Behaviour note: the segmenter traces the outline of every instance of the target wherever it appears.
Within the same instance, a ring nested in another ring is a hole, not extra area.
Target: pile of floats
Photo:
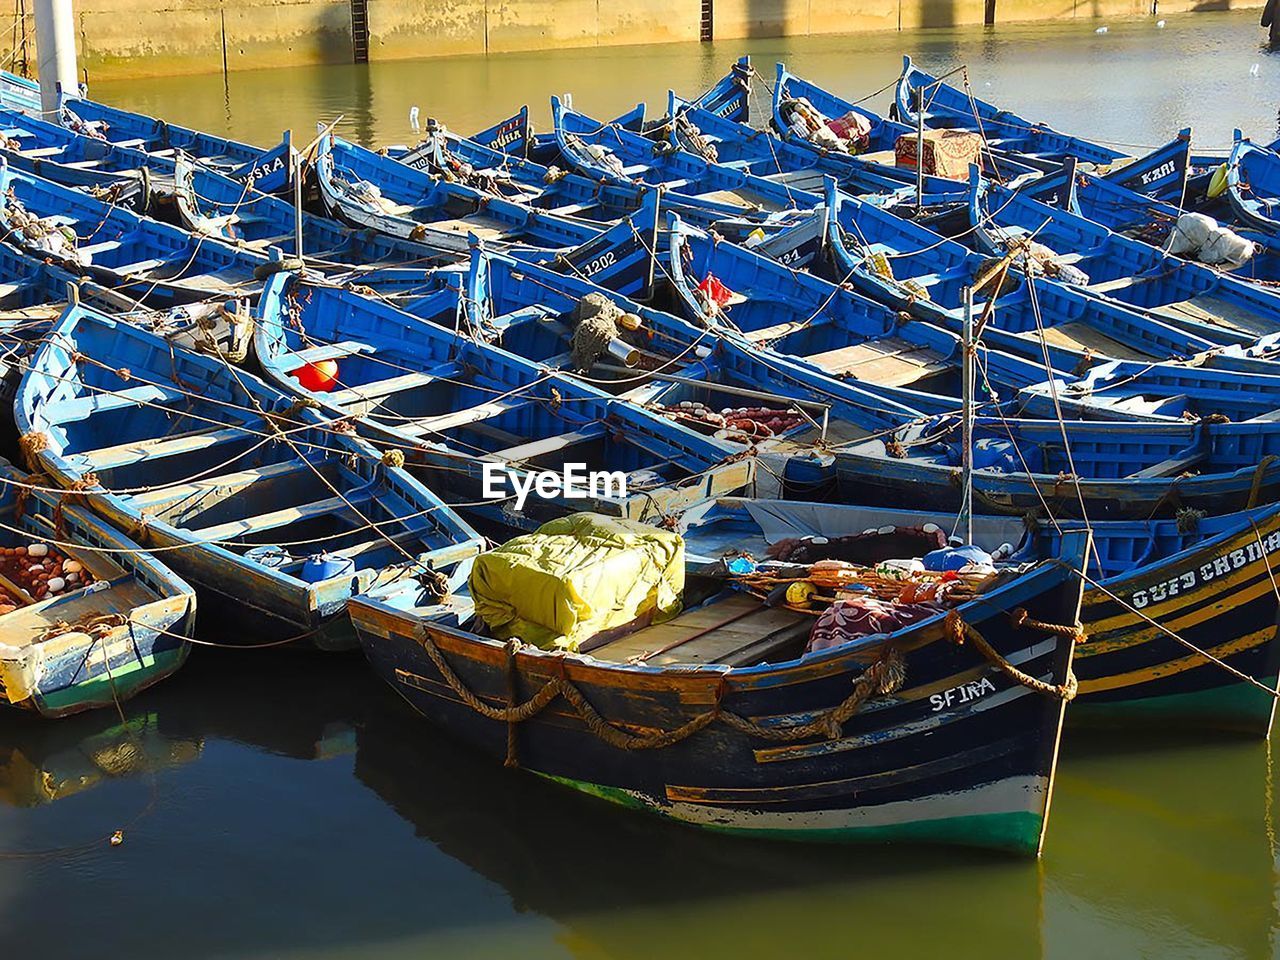
[[[931,77],[906,61],[888,117],[779,69],[767,86],[744,57],[707,93],[602,122],[553,97],[551,131],[534,133],[526,110],[469,138],[431,120],[421,143],[366,150],[325,126],[309,145],[260,149],[67,94],[56,117],[43,119],[33,84],[7,74],[0,85],[0,328],[13,464],[0,471],[0,701],[53,717],[119,703],[179,669],[193,644],[363,649],[374,670],[433,722],[495,756],[602,798],[717,830],[805,840],[900,840],[974,844],[1036,854],[1042,848],[1063,720],[1270,733],[1280,671],[1280,286],[1280,152],[1238,136],[1228,155],[1196,153],[1188,130],[1140,158],[973,99],[966,76]],[[585,491],[539,480],[573,465],[605,480]]]

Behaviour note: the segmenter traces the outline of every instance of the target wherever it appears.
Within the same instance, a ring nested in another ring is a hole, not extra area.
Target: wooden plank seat
[[[223,292],[229,287],[235,287],[252,279],[252,271],[239,266],[230,266],[217,271],[185,277],[179,276],[171,279],[180,279],[184,286],[216,292]]]
[[[422,418],[406,423],[399,427],[400,431],[416,437],[421,437],[427,434],[438,434],[458,427],[471,425],[483,420],[499,416],[528,402],[513,398],[503,400],[493,401],[435,416]]]
[[[646,627],[594,647],[588,641],[581,650],[598,659],[616,662],[641,661],[652,666],[719,664],[742,667],[781,653],[791,657],[812,628],[812,618],[783,608],[766,608],[755,597],[737,595],[706,606],[686,611],[667,623]]]
[[[314,363],[324,360],[338,359],[359,354],[376,354],[376,348],[366,343],[348,340],[329,344],[321,344],[283,355],[279,360],[279,367],[286,372],[297,369],[309,363]]]
[[[24,157],[31,158],[40,158],[53,156],[62,152],[66,149],[66,145],[58,145],[54,146],[40,147],[22,150],[20,151]],[[13,132],[18,134],[18,131]],[[7,134],[11,136],[14,134]]]
[[[79,253],[95,256],[118,249],[123,245],[119,240],[108,240],[86,245],[79,248]]]
[[[460,218],[427,222],[426,226],[430,229],[447,233],[463,235],[474,234],[479,238],[485,240],[499,240],[504,238],[510,230],[510,225],[498,219],[478,214]]]
[[[49,403],[49,416],[59,421],[74,421],[83,420],[93,415],[131,406],[140,406],[148,404],[166,404],[191,398],[175,389],[153,384],[144,384],[121,390],[100,393]]]
[[[726,189],[708,192],[698,195],[699,199],[709,202],[774,211],[784,208],[772,199],[767,199],[755,191],[745,187],[732,189]]]
[[[591,210],[597,209],[600,204],[593,202],[582,202],[580,203],[574,203],[552,208],[550,212],[556,215],[570,217],[579,215]]]
[[[330,392],[326,397],[330,402],[338,406],[344,407],[364,401],[379,400],[412,389],[418,388],[439,380],[458,376],[461,371],[458,364],[448,364],[443,367],[429,372],[414,371],[385,379]]]
[[[753,343],[762,343],[778,339],[792,333],[806,328],[811,322],[791,321],[785,322],[749,331],[744,331],[744,336]]]
[[[164,266],[174,264],[172,260],[156,259],[150,259],[114,268],[115,272],[127,276],[142,276]]]
[[[1087,323],[1075,321],[1044,327],[1044,341],[1051,345],[1079,351],[1090,350],[1097,354],[1116,359],[1149,360],[1155,357],[1111,337]],[[1039,341],[1039,333],[1035,330],[1028,330],[1017,334],[1022,337],[1034,341]]]
[[[1157,316],[1175,321],[1190,321],[1222,327],[1256,336],[1260,336],[1276,331],[1276,325],[1247,309],[1216,296],[1205,294],[1181,301],[1151,308],[1149,312]]]
[[[1085,289],[1095,293],[1108,294],[1125,290],[1141,282],[1141,278],[1130,276],[1126,276],[1107,281],[1088,284]]]
[[[935,351],[895,337],[887,337],[809,355],[804,359],[835,375],[848,376],[886,386],[905,386],[930,376],[949,370],[955,365]]]
[[[158,599],[155,592],[135,577],[115,580],[108,591],[52,596],[6,615],[4,641],[7,646],[21,648],[29,646],[60,624],[75,623],[83,618],[118,612],[129,618],[137,607],[143,606]],[[101,656],[102,648],[98,646],[94,655]]]
[[[1153,465],[1129,474],[1125,479],[1153,479],[1178,476],[1207,459],[1209,455],[1208,450],[1196,450],[1181,453]]]
[[[128,442],[71,455],[68,459],[74,460],[78,458],[89,470],[98,471],[113,469],[148,460],[194,452],[248,438],[253,439],[257,435],[241,425],[200,430],[176,435],[171,437]]]
[[[87,159],[89,160],[71,161],[64,161],[62,165],[68,168],[79,169],[89,169],[96,168],[100,166],[101,161],[96,159]]]
[[[312,502],[287,507],[266,513],[226,522],[207,527],[188,529],[193,537],[205,542],[228,540],[269,530],[273,530],[306,520],[350,510],[353,505],[358,510],[372,498],[368,492],[357,494],[353,492],[345,498],[334,496]]]
[[[588,424],[577,430],[567,433],[526,442],[494,452],[491,456],[511,462],[527,462],[546,455],[559,452],[578,444],[592,441],[603,437],[606,432],[604,424],[596,422]]]

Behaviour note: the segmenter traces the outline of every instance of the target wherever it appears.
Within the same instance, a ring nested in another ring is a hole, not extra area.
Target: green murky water
[[[335,957],[820,958],[880,957],[1249,958],[1280,956],[1280,892],[1274,832],[1273,757],[1264,744],[1237,740],[1066,736],[1045,855],[1039,864],[962,851],[777,846],[712,837],[620,812],[487,762],[436,736],[353,658],[200,650],[178,677],[127,706],[128,724],[107,713],[50,724],[0,716],[0,956],[75,958]],[[799,72],[846,92],[869,94],[892,79],[905,46],[931,69],[968,61],[979,92],[1031,115],[1117,142],[1154,145],[1190,122],[1204,146],[1222,146],[1236,124],[1255,136],[1274,135],[1280,98],[1280,58],[1260,49],[1255,13],[1119,22],[1098,36],[1093,22],[865,37],[756,40],[744,45],[762,70],[783,57]],[[667,86],[695,92],[721,73],[740,46],[722,45],[608,49],[351,67],[329,67],[94,85],[101,99],[262,144],[341,115],[346,134],[369,144],[408,140],[412,104],[464,131],[486,125],[527,99],[545,122],[547,94],[572,89],[580,109],[609,115],[644,97],[660,112]],[[105,842],[119,828],[123,845]]]

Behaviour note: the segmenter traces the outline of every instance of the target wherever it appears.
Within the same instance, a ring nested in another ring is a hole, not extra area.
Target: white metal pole
[[[72,0],[35,0],[34,5],[39,79],[42,109],[47,119],[56,117],[60,90],[74,96],[78,88],[73,5]]]
[[[973,474],[972,441],[974,410],[974,341],[973,290],[967,285],[963,290],[964,310],[961,344],[962,350],[962,473],[963,479],[960,524],[966,543],[973,543],[972,506]]]
[[[924,180],[924,114],[925,108],[924,87],[917,88],[917,213],[923,212]]]
[[[303,236],[303,160],[302,154],[290,148],[292,156],[293,177],[295,212],[295,256],[301,259],[304,255]]]

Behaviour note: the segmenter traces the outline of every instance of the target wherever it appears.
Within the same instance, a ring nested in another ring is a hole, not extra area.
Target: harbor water
[[[148,960],[223,958],[617,957],[673,960],[876,957],[1247,958],[1280,957],[1280,876],[1275,838],[1274,749],[1252,740],[1165,731],[1125,734],[1066,730],[1044,856],[1037,862],[963,850],[779,845],[704,834],[611,807],[478,757],[441,736],[370,675],[359,655],[201,649],[176,677],[115,710],[55,721],[0,715],[0,956]],[[768,81],[775,61],[843,94],[872,95],[896,77],[904,50],[933,73],[969,63],[975,93],[1026,115],[1140,152],[1191,124],[1203,148],[1225,148],[1234,126],[1259,139],[1277,135],[1280,56],[1264,49],[1255,11],[1111,22],[1105,34],[1091,20],[873,36],[759,39],[738,43],[597,49],[94,84],[95,98],[262,145],[340,117],[343,135],[370,145],[411,141],[410,107],[466,133],[491,124],[527,101],[545,128],[549,94],[572,90],[579,110],[610,116],[643,99],[660,115],[668,86],[690,95],[711,83],[745,50]],[[235,610],[203,605],[200,618],[229,634],[237,631]]]

